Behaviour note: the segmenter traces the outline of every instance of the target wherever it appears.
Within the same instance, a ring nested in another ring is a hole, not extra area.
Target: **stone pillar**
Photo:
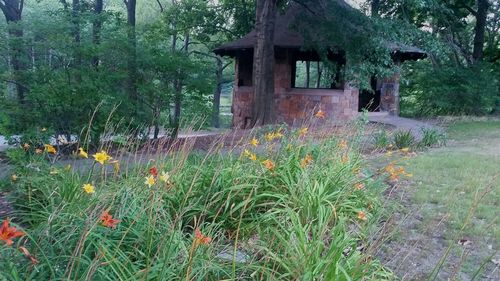
[[[400,74],[399,63],[397,67],[398,68],[396,72],[390,77],[384,78],[382,82],[381,90],[380,91],[381,95],[380,104],[380,111],[387,112],[391,115],[399,115],[399,104],[400,100],[399,93],[399,86]]]

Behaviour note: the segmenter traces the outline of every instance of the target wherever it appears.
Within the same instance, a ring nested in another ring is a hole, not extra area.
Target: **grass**
[[[446,147],[431,149],[407,160],[407,169],[414,174],[411,184],[407,187],[410,198],[411,212],[409,221],[418,219],[419,222],[405,225],[412,230],[401,230],[404,234],[397,239],[402,244],[409,240],[422,240],[421,253],[428,251],[422,258],[433,260],[431,252],[435,252],[434,263],[422,269],[424,277],[433,271],[441,279],[454,278],[471,280],[473,276],[480,277],[498,273],[490,259],[495,256],[495,249],[499,248],[500,234],[498,215],[500,200],[500,121],[484,121],[480,122],[462,121],[451,125],[447,131],[449,139]],[[458,240],[471,241],[473,246],[466,247],[459,245]],[[437,258],[444,257],[442,264]],[[419,257],[414,257],[413,262],[418,261]],[[484,263],[486,267],[480,267]]]
[[[361,159],[358,148],[359,136],[341,140],[333,137],[322,137],[317,140],[303,136],[296,130],[286,128],[274,134],[271,140],[258,132],[250,137],[258,138],[261,144],[258,148],[249,144],[249,139],[243,141],[243,146],[224,147],[217,142],[208,153],[192,152],[193,143],[188,141],[177,145],[177,149],[145,161],[139,159],[149,154],[136,153],[137,164],[127,170],[113,170],[114,164],[108,163],[106,168],[96,163],[81,172],[52,165],[48,154],[35,154],[30,150],[15,149],[18,179],[11,183],[11,197],[17,205],[11,223],[26,233],[25,237],[17,238],[13,246],[0,245],[0,279],[15,280],[318,280],[392,280],[394,276],[367,252],[357,248],[361,244],[369,244],[365,234],[377,220],[380,210],[380,194],[386,189],[383,180],[387,175],[371,175]],[[150,188],[145,183],[145,177],[153,176],[153,166],[160,174],[168,172],[168,180],[158,178]],[[106,210],[118,221],[115,228],[105,226],[102,215]],[[104,146],[114,159],[121,159],[119,153],[131,154],[123,148],[112,152]],[[86,194],[82,187],[85,183],[94,184],[95,194]],[[18,251],[23,246],[30,254]],[[360,129],[354,126],[349,131]],[[309,133],[315,133],[311,126]]]

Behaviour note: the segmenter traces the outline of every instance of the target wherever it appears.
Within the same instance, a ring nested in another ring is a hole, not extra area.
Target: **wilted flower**
[[[9,246],[13,244],[13,238],[21,237],[25,235],[25,233],[17,230],[15,227],[11,227],[10,228],[8,219],[4,219],[4,220],[0,228],[0,240],[4,242]]]
[[[83,187],[82,187],[87,194],[91,194],[95,193],[95,188],[92,184],[86,183],[88,184],[84,184]]]
[[[95,154],[92,156],[96,159],[94,160],[98,162],[102,165],[104,165],[106,161],[108,161],[112,159],[105,151],[101,151],[101,152]]]
[[[27,143],[24,143],[23,145],[23,149],[28,150],[30,147],[31,146]]]
[[[11,175],[11,179],[13,182],[17,181],[18,177],[16,174],[12,174],[14,175]]]
[[[43,152],[44,151],[38,148],[36,148],[35,151],[36,154],[42,154]]]
[[[39,262],[28,250],[28,249],[22,246],[21,246],[18,248],[20,252],[22,252],[25,257],[30,260],[33,265],[35,265],[39,263]]]
[[[341,162],[345,164],[349,162],[349,156],[347,155],[343,155],[341,159]]]

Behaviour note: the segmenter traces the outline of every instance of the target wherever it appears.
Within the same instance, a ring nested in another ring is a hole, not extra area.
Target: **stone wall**
[[[303,122],[309,119],[320,109],[325,112],[325,116],[327,120],[335,122],[343,122],[355,119],[358,114],[358,108],[359,92],[357,88],[346,86],[343,90],[325,89],[313,89],[291,88],[292,63],[286,58],[276,59],[275,70],[275,104],[277,119],[278,122],[285,122],[291,125],[299,125]],[[233,126],[236,128],[245,128],[250,125],[251,115],[251,107],[253,91],[253,86],[242,86],[238,87],[236,82],[233,94],[233,103],[232,107],[233,117]],[[239,74],[237,73],[239,68],[237,60],[235,67],[236,71],[235,79],[238,81]]]

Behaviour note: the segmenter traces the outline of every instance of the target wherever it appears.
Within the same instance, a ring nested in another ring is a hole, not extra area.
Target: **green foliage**
[[[430,128],[421,128],[422,135],[422,139],[419,141],[418,145],[421,147],[428,147],[441,146],[446,144],[446,138],[445,134],[436,129]]]
[[[366,230],[376,219],[380,205],[378,197],[385,188],[371,176],[362,177],[355,171],[364,168],[357,150],[357,138],[339,146],[340,140],[332,138],[320,141],[298,137],[298,132],[283,132],[284,136],[269,142],[257,135],[263,146],[255,150],[257,160],[248,159],[245,153],[234,153],[242,148],[234,147],[228,152],[214,151],[206,155],[188,151],[192,143],[185,143],[178,151],[146,163],[135,163],[127,171],[115,172],[95,163],[73,170],[51,165],[44,161],[44,155],[36,155],[28,159],[18,159],[17,178],[12,187],[17,208],[15,216],[22,224],[27,235],[20,240],[38,260],[39,264],[27,267],[25,258],[11,247],[0,247],[0,254],[7,259],[0,259],[0,277],[11,278],[14,273],[24,279],[78,279],[89,277],[96,280],[107,279],[209,280],[232,279],[290,279],[313,280],[325,278],[329,280],[392,279],[392,274],[358,248],[359,243],[369,243],[364,235]],[[158,179],[152,187],[146,187],[144,180],[153,164],[161,173],[169,172],[168,182]],[[105,209],[120,221],[115,229],[103,227],[99,216]],[[197,227],[212,240],[209,245],[197,245],[193,230]],[[87,195],[81,187],[86,183],[94,183],[97,193]],[[275,167],[269,170],[262,164],[264,160],[274,161]],[[360,210],[366,214],[367,221],[358,219]],[[363,189],[353,188],[358,183],[363,183]],[[303,161],[308,154],[313,162]],[[254,150],[254,146],[246,145],[245,149]]]
[[[393,135],[393,142],[394,146],[400,149],[405,148],[409,148],[413,146],[416,142],[415,138],[411,130],[406,130],[408,131],[396,131]]]
[[[495,110],[496,104],[500,91],[500,86],[498,78],[498,72],[493,69],[491,65],[485,64],[469,67],[443,66],[436,68],[430,68],[427,62],[423,62],[414,64],[414,68],[410,66],[407,78],[411,80],[410,84],[401,86],[402,101],[402,113],[405,115],[428,116],[445,115],[482,115],[491,113]]]
[[[374,134],[373,139],[373,145],[374,145],[376,149],[385,149],[391,144],[391,140],[386,130],[380,130]]]

